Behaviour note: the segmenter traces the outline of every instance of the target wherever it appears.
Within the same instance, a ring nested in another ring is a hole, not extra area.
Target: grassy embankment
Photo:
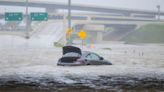
[[[164,24],[147,24],[149,25],[145,25],[141,27],[135,31],[127,35],[126,37],[122,38],[122,41],[125,41],[127,43],[164,43]]]

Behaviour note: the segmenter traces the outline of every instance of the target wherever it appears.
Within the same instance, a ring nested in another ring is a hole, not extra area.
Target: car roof
[[[85,56],[89,54],[95,54],[99,56],[97,53],[89,51],[82,51],[82,56]]]
[[[93,52],[87,51],[82,51],[82,54],[88,54]]]
[[[86,56],[91,53],[95,53],[94,52],[86,51],[82,51],[82,56]]]

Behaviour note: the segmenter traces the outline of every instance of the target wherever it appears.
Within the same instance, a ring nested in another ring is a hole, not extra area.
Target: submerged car
[[[64,66],[71,66],[86,65],[112,65],[112,63],[106,60],[102,57],[95,53],[87,51],[83,51],[83,53],[80,48],[72,46],[64,46],[63,49],[63,55],[58,61],[57,65]]]

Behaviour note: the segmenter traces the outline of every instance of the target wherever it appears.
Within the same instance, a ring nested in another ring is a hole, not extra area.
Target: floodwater
[[[83,50],[93,51],[99,54],[113,63],[113,65],[109,66],[105,65],[101,66],[82,66],[68,67],[56,66],[57,61],[62,55],[61,48],[57,47],[51,47],[47,48],[39,47],[35,47],[30,44],[30,42],[27,42],[16,44],[17,40],[12,40],[12,43],[6,41],[4,45],[0,44],[0,92],[164,92],[164,44],[133,44],[113,43],[115,42],[98,44],[88,45],[84,46]],[[0,40],[1,43],[5,40]]]

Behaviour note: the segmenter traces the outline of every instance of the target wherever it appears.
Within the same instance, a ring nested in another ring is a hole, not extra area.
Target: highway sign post
[[[28,0],[26,0],[26,7],[25,8],[26,12],[25,10],[26,22],[26,34],[25,38],[28,39],[30,38],[29,33],[29,27],[31,24],[29,22],[28,9]]]
[[[6,12],[5,15],[5,21],[22,21],[23,19],[23,13],[19,12]]]
[[[82,48],[83,50],[83,46],[84,42],[83,42],[85,38],[86,40],[87,35],[85,31],[83,30],[81,30],[78,34],[79,37],[82,41]]]
[[[44,12],[32,12],[30,15],[31,22],[32,21],[47,21],[48,19],[48,13]]]

